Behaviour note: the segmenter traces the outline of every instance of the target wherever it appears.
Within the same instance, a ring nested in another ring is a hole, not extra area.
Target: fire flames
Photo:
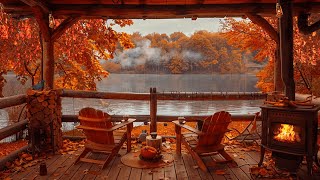
[[[288,142],[290,143],[301,142],[301,139],[299,133],[294,131],[294,127],[293,125],[285,124],[281,124],[281,125],[278,129],[275,134],[274,139],[283,142]]]

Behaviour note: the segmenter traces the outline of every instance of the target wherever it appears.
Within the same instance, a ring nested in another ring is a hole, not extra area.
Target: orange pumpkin
[[[152,158],[156,157],[157,153],[157,150],[153,147],[149,146],[145,146],[141,149],[141,153],[140,153],[143,158],[150,159],[154,159]]]

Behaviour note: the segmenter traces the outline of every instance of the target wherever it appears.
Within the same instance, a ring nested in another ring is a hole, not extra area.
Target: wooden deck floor
[[[64,180],[73,179],[77,180],[84,179],[92,180],[95,179],[104,179],[113,180],[115,179],[124,180],[128,179],[133,180],[163,180],[188,179],[193,180],[208,179],[208,180],[212,179],[225,180],[223,179],[242,180],[253,179],[249,172],[249,168],[256,165],[260,157],[260,153],[256,151],[244,151],[231,148],[228,151],[238,164],[235,168],[230,165],[224,164],[216,165],[214,168],[210,167],[208,173],[205,173],[198,169],[193,159],[188,153],[184,153],[180,156],[173,154],[175,161],[167,166],[162,168],[146,169],[141,169],[133,168],[123,165],[120,160],[121,156],[125,154],[125,150],[120,150],[120,155],[113,160],[103,171],[98,165],[80,162],[74,166],[74,161],[81,151],[83,149],[80,149],[72,154],[56,155],[46,161],[48,172],[48,176],[39,176],[39,165],[30,167],[23,172],[12,174],[12,179],[60,179]],[[222,158],[218,155],[216,155],[203,158],[205,162],[209,164],[213,160],[218,160]],[[292,179],[318,179],[319,176],[311,178],[307,178],[305,175],[306,170],[300,170],[300,177],[294,178]],[[93,157],[98,159],[105,158],[105,155],[94,154]]]

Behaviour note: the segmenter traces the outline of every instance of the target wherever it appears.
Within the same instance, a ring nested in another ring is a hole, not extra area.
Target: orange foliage
[[[113,25],[119,25],[122,27],[133,24],[132,20],[108,20],[113,22],[108,24],[106,20],[100,19],[90,19],[88,20],[80,20],[71,27],[58,39],[54,42],[55,74],[55,88],[61,88],[87,90],[95,90],[96,86],[95,81],[99,81],[103,77],[108,76],[108,72],[103,69],[100,63],[101,60],[107,60],[113,57],[113,53],[118,45],[124,49],[133,47],[134,46],[130,39],[128,34],[121,32],[117,32],[113,30]],[[0,56],[0,73],[11,71],[15,72],[19,80],[23,83],[30,78],[33,84],[38,83],[40,76],[41,54],[41,50],[39,33],[39,29],[35,19],[28,18],[20,20],[9,18],[0,12],[0,47],[1,51]],[[56,20],[56,24],[62,23],[62,20]]]
[[[22,148],[22,147],[27,145],[28,143],[28,142],[24,140],[20,140],[15,142],[9,143],[1,143],[0,146],[0,158],[6,156],[16,150]]]
[[[229,40],[228,43],[244,51],[248,51],[256,53],[255,58],[258,61],[267,61],[268,63],[263,70],[260,71],[257,75],[259,80],[256,86],[266,93],[274,90],[274,76],[273,72],[274,70],[275,52],[276,44],[262,28],[247,19],[243,20],[238,20],[231,18],[226,18],[223,22],[223,31],[225,35]],[[319,85],[320,75],[319,66],[320,68],[320,55],[319,51],[320,39],[320,35],[316,32],[311,33],[313,34],[305,35],[301,34],[297,26],[297,19],[295,16],[293,25],[294,27],[294,63],[295,71],[294,78],[296,82],[296,91],[304,93],[310,93],[310,89],[315,95],[320,95]],[[277,30],[278,18],[264,18]],[[314,15],[308,18],[312,22],[319,20],[319,15]],[[307,80],[307,85],[303,80],[302,76]]]

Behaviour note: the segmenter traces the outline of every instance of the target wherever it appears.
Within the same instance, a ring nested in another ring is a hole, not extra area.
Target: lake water
[[[97,91],[114,92],[149,92],[149,87],[156,87],[158,92],[168,92],[172,91],[187,92],[259,92],[255,85],[257,81],[257,77],[252,74],[199,74],[177,75],[137,74],[111,74],[109,77],[97,83]],[[260,110],[259,106],[262,104],[262,100],[241,100],[237,101],[158,101],[158,115],[176,115],[180,116],[187,115],[206,115],[214,113],[214,112],[224,110],[228,111],[232,114],[247,114],[254,113]],[[77,114],[81,108],[88,107],[88,106],[100,109],[111,114],[145,115],[149,115],[149,101],[108,100],[71,98],[63,98],[63,114]],[[4,127],[11,123],[7,121],[8,118],[5,110],[0,110],[0,126]],[[13,78],[15,77],[7,76],[8,79]],[[70,128],[64,127],[65,131]],[[14,82],[10,79],[10,83]]]
[[[111,92],[149,92],[149,87],[156,87],[158,92],[168,92],[172,91],[187,92],[257,92],[258,90],[255,86],[257,79],[256,75],[248,74],[220,74],[206,75],[200,74],[176,75],[136,74],[112,74],[106,79],[97,83],[97,87],[98,91]],[[158,101],[158,114],[163,115],[201,115],[210,114],[215,111],[226,110],[234,114],[238,114],[253,113],[259,110],[259,105],[263,102],[260,100],[247,101],[240,100],[238,101]],[[81,108],[89,106],[98,108],[112,114],[130,114],[145,115],[149,114],[149,101],[143,101],[111,100],[83,99],[64,98],[63,103],[67,106],[64,106],[63,110],[65,114],[77,114]]]

